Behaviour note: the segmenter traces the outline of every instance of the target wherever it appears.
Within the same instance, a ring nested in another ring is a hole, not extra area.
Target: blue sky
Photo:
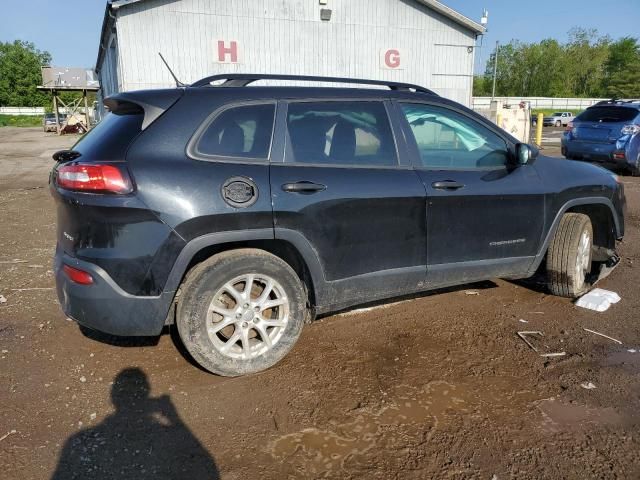
[[[442,0],[446,4],[478,22],[484,7],[489,11],[489,30],[482,41],[483,47],[477,51],[476,70],[483,70],[485,63],[497,40],[504,42],[514,39],[530,42],[552,37],[565,42],[569,28],[576,26],[598,29],[600,33],[609,35],[615,38],[628,35],[640,37],[640,0]],[[53,62],[57,65],[87,67],[93,66],[97,55],[97,48],[106,0],[23,0],[19,2],[10,1],[11,7],[4,6],[0,20],[0,41],[27,40],[34,42],[39,49],[49,51],[53,56]],[[349,0],[329,0],[335,2]]]

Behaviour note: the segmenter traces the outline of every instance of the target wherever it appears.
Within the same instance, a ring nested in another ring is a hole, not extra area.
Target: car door
[[[282,105],[286,110],[279,125],[286,140],[285,157],[281,163],[272,162],[270,171],[275,236],[305,247],[316,257],[322,271],[322,285],[316,285],[316,291],[322,292],[316,302],[322,305],[345,305],[419,289],[424,285],[426,268],[425,190],[420,179],[408,163],[404,146],[396,143],[387,111],[388,106],[383,100],[293,100]]]
[[[510,161],[513,144],[497,127],[472,113],[452,105],[425,102],[421,103],[399,103],[398,108],[416,169],[427,191],[427,282],[431,285],[453,284],[494,277],[519,276],[527,271],[541,244],[544,221],[544,197],[540,179],[533,165],[516,166]]]

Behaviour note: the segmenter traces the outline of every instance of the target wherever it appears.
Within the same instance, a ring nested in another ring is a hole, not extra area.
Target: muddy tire
[[[562,217],[548,251],[546,264],[550,291],[555,295],[572,298],[576,298],[586,291],[588,287],[586,278],[591,269],[593,237],[592,227],[590,219],[587,215],[575,213],[567,213]]]
[[[294,270],[283,260],[262,250],[252,249],[239,249],[217,254],[193,268],[183,282],[178,303],[176,322],[179,335],[186,348],[197,363],[210,372],[224,376],[238,376],[262,371],[276,364],[291,350],[299,337],[307,314],[307,299],[303,285]]]

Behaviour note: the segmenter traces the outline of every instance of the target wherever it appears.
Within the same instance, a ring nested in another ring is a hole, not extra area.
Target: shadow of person
[[[219,474],[213,458],[182,421],[169,397],[165,395],[155,398],[150,397],[150,386],[145,373],[136,367],[122,370],[116,377],[110,394],[116,411],[97,426],[80,431],[66,441],[52,480],[85,479],[174,479],[207,480],[219,479]]]

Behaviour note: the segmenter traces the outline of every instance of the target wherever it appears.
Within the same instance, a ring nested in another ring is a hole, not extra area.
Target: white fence
[[[512,105],[516,106],[521,102],[529,102],[532,109],[576,110],[582,110],[587,108],[600,101],[605,101],[610,99],[598,98],[563,98],[541,97],[495,97],[496,100],[500,100],[506,105]],[[491,97],[473,97],[472,104],[472,109],[490,109]]]
[[[45,111],[44,107],[0,107],[0,115],[35,116],[40,116],[44,115]],[[63,107],[59,107],[59,113],[61,114],[72,113]],[[95,113],[95,109],[89,107],[89,116],[94,119]],[[77,113],[84,113],[84,106],[77,107]]]
[[[44,115],[45,111],[44,107],[0,107],[0,114],[9,115],[30,115],[34,116],[39,115]]]

